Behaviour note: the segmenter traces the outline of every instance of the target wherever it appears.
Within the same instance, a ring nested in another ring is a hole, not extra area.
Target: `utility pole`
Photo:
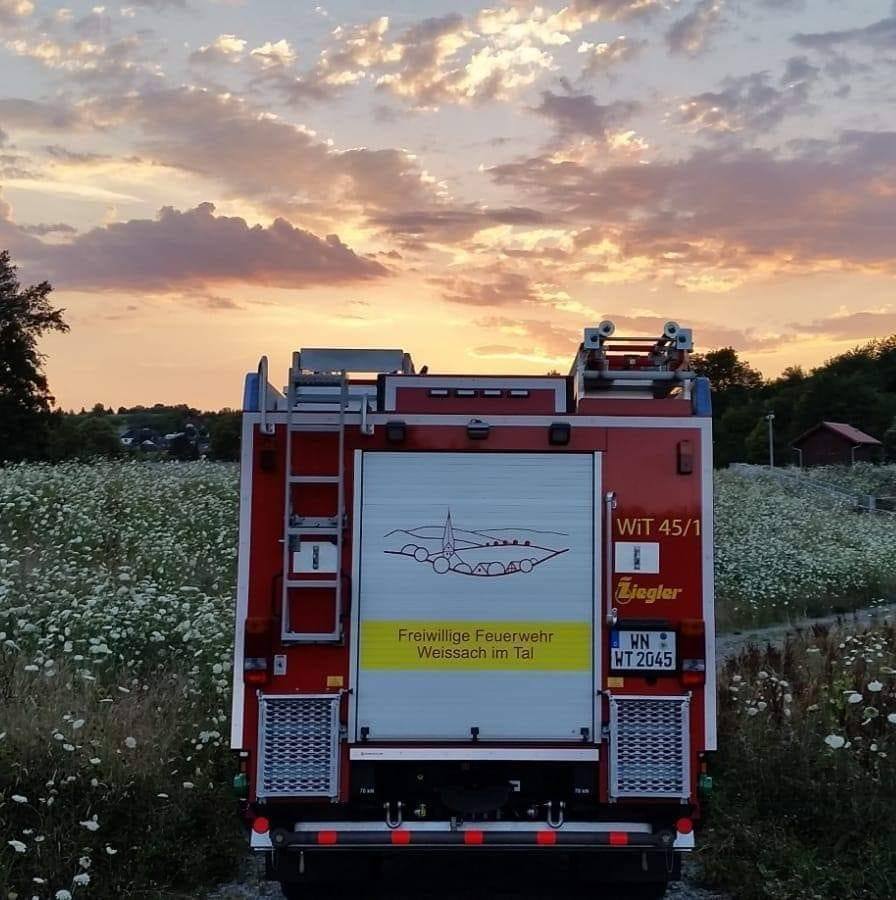
[[[768,413],[765,417],[768,424],[769,461],[769,467],[774,469],[774,425],[775,413]]]

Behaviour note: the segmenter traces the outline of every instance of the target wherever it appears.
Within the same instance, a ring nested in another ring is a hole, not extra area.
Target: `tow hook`
[[[558,805],[559,811],[555,820],[554,815],[554,801],[550,801],[546,804],[547,808],[547,823],[551,828],[558,829],[563,826],[564,820],[565,801],[560,801]]]
[[[395,818],[392,817],[392,803],[388,802],[384,803],[385,815],[385,822],[388,828],[393,830],[401,827],[403,820],[403,816],[402,809],[403,805],[401,801],[398,801],[396,805],[397,807],[397,814]]]

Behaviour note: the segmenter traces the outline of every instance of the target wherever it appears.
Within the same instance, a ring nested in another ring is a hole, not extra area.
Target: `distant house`
[[[798,453],[800,465],[805,466],[830,465],[849,465],[859,461],[873,462],[881,460],[882,446],[880,441],[850,425],[836,422],[822,421],[795,439],[791,445]]]

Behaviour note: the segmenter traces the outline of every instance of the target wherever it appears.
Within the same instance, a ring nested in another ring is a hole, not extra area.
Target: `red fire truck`
[[[266,855],[268,875],[296,897],[303,879],[328,855],[346,853],[369,858],[436,850],[576,855],[605,863],[606,874],[658,897],[679,873],[681,854],[693,849],[707,754],[716,743],[712,514],[711,406],[709,384],[689,369],[692,333],[670,321],[659,337],[622,337],[607,321],[586,330],[569,376],[439,375],[416,371],[409,355],[399,350],[303,349],[294,355],[283,393],[269,385],[266,358],[246,380],[242,437],[240,542],[231,743],[239,754],[252,849]]]

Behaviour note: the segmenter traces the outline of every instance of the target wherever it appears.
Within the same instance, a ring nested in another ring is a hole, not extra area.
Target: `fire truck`
[[[243,408],[239,554],[231,744],[241,761],[237,781],[253,850],[265,856],[268,878],[280,881],[287,896],[301,896],[303,879],[337,855],[380,860],[433,851],[584,857],[640,895],[661,896],[679,874],[682,855],[693,850],[701,797],[710,783],[706,755],[716,747],[713,568],[711,403],[709,383],[691,370],[692,332],[670,321],[659,337],[617,336],[611,321],[587,329],[568,376],[447,375],[418,371],[403,350],[302,349],[294,355],[283,391],[270,385],[267,358],[246,378]]]

